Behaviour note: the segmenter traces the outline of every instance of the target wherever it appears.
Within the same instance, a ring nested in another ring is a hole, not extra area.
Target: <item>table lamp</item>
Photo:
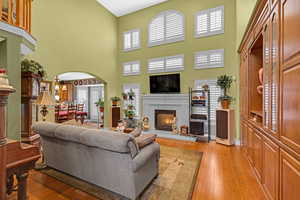
[[[47,108],[48,106],[52,106],[55,105],[55,101],[54,100],[50,94],[49,91],[43,90],[37,100],[37,104],[40,105],[42,105],[42,108],[40,112],[43,117],[43,121],[46,121],[46,117],[48,113],[48,109]]]

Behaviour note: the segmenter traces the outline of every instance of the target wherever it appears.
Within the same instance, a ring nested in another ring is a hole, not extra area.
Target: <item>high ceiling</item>
[[[169,0],[95,0],[98,2],[111,12],[116,16],[118,17],[129,14],[142,9],[155,5],[168,1]]]
[[[90,75],[86,73],[76,72],[69,72],[65,73],[58,75],[58,79],[62,81],[77,80],[88,79],[95,78],[95,77]]]

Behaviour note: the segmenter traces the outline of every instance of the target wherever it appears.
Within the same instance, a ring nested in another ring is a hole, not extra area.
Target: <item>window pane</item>
[[[134,64],[132,64],[132,73],[137,73],[141,70],[138,69],[140,68],[138,63]]]
[[[153,60],[149,61],[148,71],[151,72],[163,72],[164,70],[164,59],[160,59],[156,60]]]
[[[160,16],[155,19],[154,19],[150,25],[150,31],[149,29],[150,38],[149,38],[151,43],[162,41],[164,40],[164,16]]]
[[[132,48],[131,45],[131,33],[125,33],[124,36],[124,49],[128,49]]]
[[[139,37],[139,31],[134,31],[136,32],[132,32],[132,48],[136,48],[139,47],[139,42],[140,44]]]
[[[208,32],[208,14],[206,13],[202,14],[201,14],[197,16],[197,33],[200,34],[204,34]]]
[[[184,68],[184,63],[183,56],[179,56],[175,57],[170,57],[166,59],[166,70],[169,71],[176,71],[183,70]]]
[[[222,12],[221,10],[217,10],[210,13],[210,30],[211,32],[216,31],[221,31],[222,29]]]
[[[170,39],[177,38],[181,36],[183,36],[184,32],[183,21],[183,17],[177,13],[170,13],[166,15],[166,39]]]

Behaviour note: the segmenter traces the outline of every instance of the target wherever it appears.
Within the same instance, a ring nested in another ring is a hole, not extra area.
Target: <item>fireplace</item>
[[[160,130],[168,131],[172,131],[172,126],[174,118],[175,116],[176,118],[176,110],[155,110],[155,129]]]

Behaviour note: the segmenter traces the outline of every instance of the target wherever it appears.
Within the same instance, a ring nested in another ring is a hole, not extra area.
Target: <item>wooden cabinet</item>
[[[262,185],[268,200],[292,200],[300,198],[300,134],[299,130],[300,120],[300,27],[300,0],[260,0],[258,3],[239,50],[240,54],[240,98],[241,134],[243,148],[258,179]],[[263,79],[262,84],[259,75],[263,67]],[[262,92],[258,88],[263,88]]]
[[[262,184],[264,188],[266,193],[270,200],[277,200],[278,198],[279,175],[279,146],[277,145],[271,140],[264,136],[263,138],[262,163],[263,176],[262,177]]]
[[[281,181],[280,188],[280,200],[298,200],[300,196],[300,168],[300,164],[299,160],[297,160],[292,156],[283,150],[281,150],[280,153],[280,183]]]

